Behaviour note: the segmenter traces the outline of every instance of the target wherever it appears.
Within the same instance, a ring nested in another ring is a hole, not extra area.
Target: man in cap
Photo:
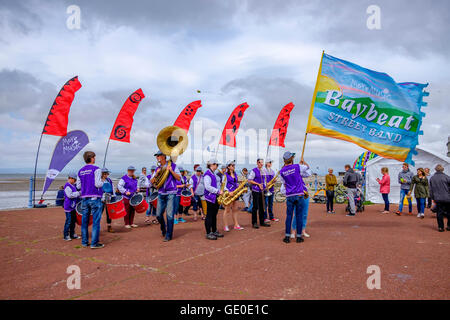
[[[280,171],[280,179],[284,187],[286,195],[286,213],[285,236],[283,240],[286,244],[290,242],[291,228],[293,215],[295,212],[296,218],[297,243],[305,241],[302,236],[303,222],[303,216],[302,216],[304,204],[304,196],[306,189],[306,187],[302,178],[300,165],[304,162],[301,160],[299,164],[294,164],[293,161],[296,154],[286,151],[283,156],[284,164],[283,168]]]
[[[157,218],[160,224],[162,234],[165,242],[172,240],[173,234],[174,218],[176,206],[176,192],[177,194],[176,181],[181,180],[181,174],[178,168],[173,161],[169,167],[168,165],[166,157],[159,149],[154,155],[159,164],[159,166],[153,175],[150,181],[154,185],[156,176],[162,168],[167,167],[169,174],[163,185],[162,185],[158,191]],[[166,210],[167,222],[167,230],[166,227],[166,223],[163,215]]]
[[[243,211],[245,211],[251,213],[252,210],[248,209],[251,207],[252,199],[252,193],[250,183],[247,183],[246,188],[247,186],[247,192],[243,194],[242,198],[245,206],[242,210]],[[243,168],[242,171],[242,177],[246,179],[248,179],[248,170],[247,168]]]
[[[64,187],[64,200],[63,207],[65,212],[66,218],[63,233],[63,239],[67,241],[71,241],[73,239],[78,239],[79,237],[75,233],[76,212],[76,208],[77,200],[80,195],[80,193],[77,189],[75,184],[77,179],[77,172],[70,172],[68,176],[68,180]]]
[[[124,217],[125,228],[129,229],[138,227],[138,225],[134,223],[135,211],[134,207],[130,205],[130,200],[133,195],[138,191],[138,182],[136,176],[134,175],[136,168],[133,166],[129,166],[127,169],[127,173],[119,180],[118,185],[118,189],[122,195],[125,208],[127,213]]]
[[[156,170],[157,167],[155,165],[151,165],[150,173],[147,177],[149,184],[146,191],[146,196],[148,202],[150,197],[155,191],[156,191],[151,182],[151,178]],[[150,223],[150,216],[154,217],[152,223],[159,223],[156,219],[156,207],[155,207],[150,203],[149,202],[149,207],[146,213],[146,217],[145,221],[146,223]]]
[[[265,197],[265,212],[264,214],[265,222],[274,221],[276,222],[280,220],[279,219],[274,217],[273,212],[274,189],[274,186],[273,186],[268,190],[266,190]],[[275,172],[274,171],[271,167],[272,167],[272,162],[274,162],[270,159],[265,160],[264,176],[264,180],[266,184],[270,182],[275,176]]]
[[[207,169],[204,175],[204,179],[205,189],[204,194],[207,205],[206,219],[205,220],[206,238],[209,240],[216,240],[224,236],[221,234],[217,231],[217,214],[219,209],[219,205],[217,201],[217,197],[222,194],[220,183],[220,179],[215,173],[216,169],[217,171],[218,163],[217,159],[210,159],[207,163]]]
[[[204,195],[204,191],[205,189],[203,175],[202,173],[203,169],[199,165],[195,165],[194,168],[195,173],[190,177],[189,183],[193,197],[194,222],[198,220],[197,219],[199,209],[204,220],[204,214],[205,214],[202,209],[201,199]]]
[[[105,180],[102,177],[101,169],[95,165],[96,155],[93,151],[87,151],[82,155],[86,164],[78,171],[77,188],[81,192],[82,204],[82,224],[81,228],[82,232],[82,246],[85,247],[89,246],[89,241],[88,226],[91,213],[93,217],[92,232],[92,240],[90,245],[91,249],[104,248],[103,244],[99,243],[100,224],[102,213],[102,207],[101,199],[103,192],[102,187]]]
[[[253,206],[252,211],[252,222],[253,228],[258,228],[257,217],[257,212],[259,212],[259,222],[262,227],[270,227],[270,225],[264,221],[264,190],[265,188],[263,166],[263,159],[260,157],[257,161],[257,167],[253,168],[249,173],[248,180],[252,187]]]
[[[187,188],[187,183],[186,170],[184,170],[180,165],[179,169],[181,176],[179,181],[176,181],[177,186],[176,201],[176,206],[174,220],[174,224],[176,224],[179,222],[184,223],[182,222],[186,222],[187,221],[182,218],[183,211],[185,208],[180,204],[181,200],[181,194],[184,189]]]
[[[114,233],[114,230],[113,230],[111,225],[112,221],[109,215],[108,209],[106,204],[110,201],[111,201],[114,196],[114,185],[112,181],[109,177],[110,171],[106,168],[102,168],[102,178],[106,179],[105,180],[105,184],[104,182],[102,189],[103,190],[102,201],[104,203],[103,207],[106,213],[107,227],[107,232]]]

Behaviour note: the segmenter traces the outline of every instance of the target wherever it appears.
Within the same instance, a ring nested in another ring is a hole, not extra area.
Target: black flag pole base
[[[47,204],[34,204],[33,208],[47,208]]]

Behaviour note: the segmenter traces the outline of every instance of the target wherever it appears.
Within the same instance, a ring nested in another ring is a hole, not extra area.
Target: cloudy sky
[[[420,144],[436,153],[444,154],[450,129],[449,105],[445,94],[450,92],[449,33],[450,27],[450,1],[421,1],[300,1],[191,0],[173,1],[12,1],[0,0],[0,127],[0,172],[27,172],[32,169],[40,133],[50,107],[59,89],[70,78],[77,74],[83,86],[76,94],[69,118],[69,130],[80,129],[87,133],[91,141],[87,148],[95,151],[101,160],[113,122],[127,96],[140,87],[146,96],[136,112],[131,144],[111,142],[107,166],[118,172],[130,164],[137,166],[153,164],[157,131],[174,122],[179,112],[191,101],[201,99],[203,106],[197,113],[196,125],[201,134],[191,137],[192,154],[208,154],[205,148],[216,143],[219,138],[207,133],[220,131],[233,108],[245,100],[249,105],[238,136],[260,129],[270,131],[281,107],[291,101],[295,104],[286,141],[287,149],[300,153],[316,76],[322,50],[332,55],[374,70],[386,72],[398,82],[412,81],[422,83],[429,83],[426,114],[423,124],[424,136],[420,137]],[[351,163],[364,150],[356,145],[333,139],[310,135],[306,147],[305,158],[322,172],[331,165],[339,171],[345,163]],[[248,140],[236,149],[238,155],[247,154],[246,163],[266,152],[268,136],[261,134],[258,141]],[[57,137],[44,135],[38,170],[46,171]],[[368,30],[366,8],[373,3],[381,8],[381,30]],[[81,11],[81,29],[69,29],[66,24],[70,15],[66,12],[69,5],[78,5]],[[82,163],[80,154],[68,167],[75,168]],[[190,157],[186,154],[181,160],[188,166]]]

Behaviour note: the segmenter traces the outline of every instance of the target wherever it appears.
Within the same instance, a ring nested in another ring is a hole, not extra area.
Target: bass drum
[[[144,213],[148,210],[149,206],[148,202],[145,199],[144,195],[140,193],[136,193],[138,194],[134,194],[130,199],[130,205],[134,207],[135,211],[138,213]]]
[[[80,227],[82,224],[82,201],[81,201],[77,203],[76,208],[76,222]],[[89,217],[89,222],[88,226],[91,226],[93,222],[93,216],[91,213]]]

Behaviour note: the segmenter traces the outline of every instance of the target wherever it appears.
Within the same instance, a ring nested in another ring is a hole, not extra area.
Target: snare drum
[[[192,193],[188,190],[183,190],[181,193],[180,201],[180,205],[184,207],[189,207],[191,204]]]
[[[149,198],[148,202],[155,208],[157,208],[158,198],[158,192],[156,191],[150,194]]]
[[[114,200],[106,203],[106,205],[110,219],[118,219],[124,217],[126,214],[125,206],[124,205],[122,196],[116,196],[111,198]]]
[[[144,195],[140,193],[136,193],[131,197],[129,202],[131,206],[133,206],[136,212],[139,213],[144,213],[148,210],[149,206],[148,202],[145,199]]]
[[[76,206],[76,222],[80,227],[82,224],[82,201],[80,201]],[[93,222],[93,216],[94,215],[90,214],[88,226],[91,226]]]

